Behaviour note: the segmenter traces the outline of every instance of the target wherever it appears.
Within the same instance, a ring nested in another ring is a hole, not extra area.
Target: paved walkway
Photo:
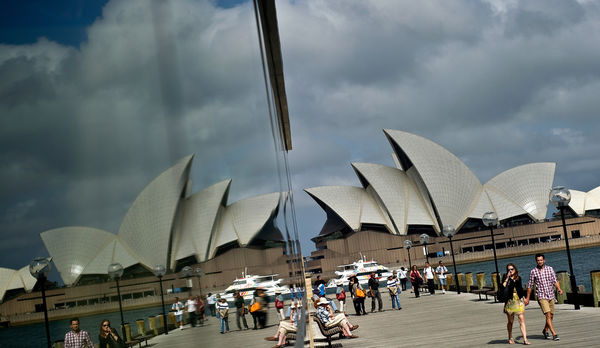
[[[394,347],[419,345],[453,347],[480,347],[492,345],[507,345],[506,317],[502,312],[502,306],[492,301],[479,301],[477,295],[451,292],[444,295],[437,291],[435,296],[423,295],[418,299],[408,292],[403,292],[399,298],[404,309],[392,311],[389,296],[383,296],[385,311],[372,313],[366,316],[349,316],[351,323],[361,325],[354,333],[361,336],[357,339],[335,339],[334,344],[348,348],[357,347]],[[558,343],[543,339],[541,331],[545,322],[537,303],[532,302],[527,308],[525,314],[529,340],[533,346],[568,347],[585,347],[600,346],[600,309],[585,307],[578,311],[573,310],[573,305],[556,305],[555,326],[561,339]],[[198,346],[231,348],[236,347],[271,347],[274,343],[265,341],[264,337],[275,333],[276,326],[275,311],[269,314],[269,322],[272,326],[262,330],[237,331],[234,315],[231,322],[233,331],[227,334],[220,334],[218,321],[214,318],[210,318],[204,327],[191,328],[187,325],[183,331],[176,330],[165,336],[154,337],[149,343],[154,347],[165,348]],[[516,318],[513,332],[518,344],[523,342]],[[326,342],[315,342],[318,347],[326,346]],[[367,299],[366,308],[370,310],[370,299]]]

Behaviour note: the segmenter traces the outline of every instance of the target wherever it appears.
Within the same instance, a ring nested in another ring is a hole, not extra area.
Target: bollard
[[[479,290],[483,289],[486,285],[485,274],[484,272],[480,272],[476,274],[477,284]]]
[[[458,273],[457,276],[457,284],[456,284],[458,288],[462,287],[465,281],[464,279],[465,277],[463,273]]]
[[[148,316],[148,321],[150,330],[154,333],[155,337],[159,335],[159,331],[157,326],[156,317],[154,316],[150,316],[149,318]]]
[[[126,342],[132,341],[131,328],[130,324],[128,323],[124,323],[125,333],[126,336],[125,339]]]
[[[453,285],[453,275],[449,273],[447,274],[446,275],[446,280],[447,286],[446,284],[447,290],[450,290],[452,285]]]
[[[143,319],[137,319],[136,321],[137,333],[142,336],[146,335],[146,331],[145,320]]]
[[[176,329],[178,326],[178,322],[177,324],[174,312],[170,312],[168,315],[168,324],[167,324],[170,328],[172,324],[172,329]]]
[[[557,271],[556,274],[560,287],[563,291],[563,294],[561,295],[557,293],[556,296],[557,300],[559,304],[563,304],[566,302],[567,298],[567,293],[571,291],[570,280],[567,272],[565,271]]]
[[[160,314],[156,316],[157,326],[159,334],[161,332],[163,333],[167,331],[165,327],[164,326],[164,319],[162,314]]]
[[[493,272],[491,276],[491,281],[494,291],[498,291],[497,277],[497,273],[495,272]],[[523,285],[526,286],[526,284]]]
[[[594,303],[594,307],[598,307],[600,306],[599,301],[600,303],[600,270],[592,270],[590,273],[592,288],[593,297]]]
[[[472,272],[469,272],[465,274],[465,278],[466,292],[471,292],[471,287],[472,287],[474,283],[473,280],[473,276]]]

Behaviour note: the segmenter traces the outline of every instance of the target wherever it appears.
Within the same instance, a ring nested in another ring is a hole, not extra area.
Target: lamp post
[[[482,220],[484,225],[489,227],[490,231],[493,249],[493,253],[496,273],[496,283],[499,287],[500,282],[500,278],[497,260],[496,248],[494,236],[494,226],[498,226],[498,215],[494,212],[490,211],[483,214]]]
[[[45,284],[47,277],[51,270],[51,258],[36,257],[30,264],[29,267],[30,274],[35,278],[41,283],[41,289],[42,295],[44,316],[47,344],[48,348],[52,347],[51,346],[51,342],[47,309],[45,290]]]
[[[456,232],[455,228],[451,225],[446,225],[443,227],[442,234],[447,237],[448,237],[450,245],[453,263],[453,265],[455,276],[455,281],[457,292],[457,294],[460,294],[460,284],[458,284],[457,267],[455,260],[454,250],[453,249],[452,238],[455,234]]]
[[[199,267],[198,267],[194,269],[194,273],[196,276],[198,280],[199,293],[200,297],[202,297],[202,293],[201,286],[200,278],[203,272],[201,268]]]
[[[168,333],[167,319],[165,311],[164,297],[163,290],[162,281],[162,277],[166,274],[166,270],[165,266],[161,265],[156,265],[153,270],[153,272],[159,279],[161,294],[162,311],[163,315],[163,322],[165,335],[169,334]]]
[[[424,244],[425,248],[426,260],[428,264],[429,262],[427,246],[428,242],[429,244],[430,239],[429,235],[428,235],[424,233],[420,235],[419,238],[422,244]]]
[[[549,198],[550,202],[558,209],[560,210],[567,255],[570,275],[570,279],[571,287],[573,294],[574,305],[574,309],[579,310],[580,306],[578,302],[578,290],[576,284],[576,280],[575,275],[573,269],[568,237],[564,215],[564,211],[568,205],[571,199],[571,195],[569,190],[562,186],[558,186],[553,188],[550,193]]]
[[[190,281],[189,283],[189,278],[192,276],[193,272],[193,271],[192,267],[188,266],[184,266],[181,271],[185,279],[186,277],[186,286],[190,287],[189,288],[189,293],[190,297],[192,293],[192,287]]]
[[[119,263],[113,263],[108,266],[108,274],[110,278],[116,281],[117,292],[118,296],[119,307],[121,320],[121,326],[122,336],[125,341],[126,339],[126,334],[124,325],[124,321],[122,305],[121,296],[120,291],[119,280],[123,274],[124,271],[122,265]]]
[[[411,240],[405,240],[404,243],[404,248],[407,249],[408,256],[409,260],[409,271],[412,270],[412,266],[410,254],[410,250],[412,246],[413,245]]]

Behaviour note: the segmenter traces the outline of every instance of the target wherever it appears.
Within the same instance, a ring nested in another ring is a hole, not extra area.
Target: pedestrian
[[[371,312],[375,312],[375,301],[377,298],[379,312],[383,311],[383,303],[381,297],[381,295],[379,289],[379,280],[376,274],[377,273],[371,273],[371,276],[368,282],[369,289],[370,295],[372,299]]]
[[[106,319],[101,321],[99,333],[99,348],[122,348],[126,347],[125,343],[124,343],[122,338],[120,338],[115,329],[110,327],[110,321]]]
[[[178,297],[176,297],[174,303],[172,304],[171,311],[175,312],[176,321],[177,323],[178,321],[180,330],[183,330],[183,312],[184,306],[182,302],[180,302]]]
[[[553,325],[554,307],[554,301],[555,297],[554,292],[554,287],[561,295],[563,292],[558,282],[553,268],[545,264],[545,256],[542,254],[536,254],[535,256],[537,265],[530,273],[529,282],[527,288],[527,294],[523,304],[528,305],[529,303],[533,285],[537,286],[535,294],[539,305],[546,318],[544,327],[542,333],[546,339],[551,339],[548,330],[550,330],[553,341],[558,341],[559,337]]]
[[[220,333],[223,334],[230,331],[229,326],[228,318],[229,310],[229,306],[225,298],[220,298],[220,300],[216,305],[217,311],[218,311],[221,323],[220,329]]]
[[[394,271],[394,275],[388,277],[387,283],[386,286],[388,290],[391,297],[392,307],[392,309],[395,309],[397,304],[398,311],[399,310],[403,309],[402,308],[399,301],[398,296],[401,291],[398,283],[398,279],[395,277],[395,273]]]
[[[280,321],[285,320],[286,316],[285,315],[284,306],[284,302],[283,297],[280,290],[276,290],[275,293],[275,307],[279,317]]]
[[[253,296],[251,302],[249,306],[249,311],[253,319],[253,330],[257,330],[258,328],[258,311],[260,308],[260,303],[261,302],[257,301],[258,297],[258,289],[256,289],[253,294]]]
[[[438,263],[438,266],[435,271],[438,276],[439,281],[441,286],[442,292],[444,295],[446,292],[446,274],[448,273],[448,269],[444,266],[443,261],[440,260]]]
[[[503,275],[503,280],[498,291],[501,293],[504,300],[504,312],[507,316],[508,343],[514,345],[515,341],[512,335],[512,329],[515,315],[519,316],[518,317],[523,340],[523,344],[528,345],[531,343],[527,340],[527,335],[524,314],[524,303],[520,300],[526,296],[522,286],[522,281],[519,275],[517,268],[512,262],[506,265],[507,274]]]
[[[346,314],[345,309],[346,298],[346,294],[343,286],[343,282],[341,279],[337,279],[336,282],[336,287],[337,285],[336,292],[336,299],[338,300],[339,304],[339,311],[342,313]]]
[[[198,305],[196,298],[194,298],[191,294],[185,304],[188,313],[191,326],[191,327],[195,327],[196,325],[196,317],[197,303]]]
[[[323,297],[326,295],[325,282],[326,281],[322,280],[320,275],[317,275],[317,278],[314,284],[315,288],[315,293],[316,293],[318,297]]]
[[[367,315],[364,304],[366,296],[366,292],[360,284],[356,275],[349,276],[349,286],[352,299],[353,297],[353,302],[355,309],[356,315]]]
[[[207,300],[208,306],[210,311],[210,315],[214,317],[216,316],[216,302],[217,302],[215,294],[208,293]]]
[[[425,263],[425,267],[423,270],[423,275],[426,281],[427,281],[427,285],[430,295],[435,295],[434,271],[433,269],[428,262]]]
[[[85,331],[80,329],[79,324],[79,318],[72,318],[70,321],[70,326],[71,330],[65,334],[64,343],[64,348],[76,348],[91,347],[95,347],[91,340],[88,333]]]
[[[359,325],[351,325],[345,315],[341,313],[335,315],[328,301],[324,298],[320,298],[317,304],[318,304],[316,315],[318,319],[323,323],[326,328],[337,326],[342,329],[342,334],[348,338],[358,338],[358,336],[352,334],[351,331],[357,329]]]
[[[267,297],[263,289],[264,288],[260,287],[256,289],[251,305],[251,309],[250,311],[253,316],[255,326],[254,329],[261,329],[266,326],[267,318],[267,304],[268,306]]]
[[[407,276],[407,270],[403,267],[402,266],[398,272],[399,279],[401,284],[402,291],[406,291],[406,285],[408,277]]]
[[[409,276],[413,290],[414,290],[415,296],[417,298],[419,298],[420,294],[419,288],[422,283],[423,285],[423,278],[419,272],[416,265],[413,265],[410,273]]]
[[[246,308],[244,298],[240,295],[239,291],[236,290],[234,293],[234,304],[236,308],[236,322],[238,329],[238,330],[242,330],[241,321],[243,324],[245,329],[247,330],[248,328],[247,322],[245,316],[246,312]]]
[[[197,296],[196,299],[197,303],[196,310],[196,317],[199,322],[200,326],[201,324],[201,327],[206,319],[205,314],[205,303],[201,296]]]

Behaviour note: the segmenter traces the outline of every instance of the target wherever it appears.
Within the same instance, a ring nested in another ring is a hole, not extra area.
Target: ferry
[[[385,280],[393,274],[389,269],[384,266],[380,265],[374,260],[367,261],[365,257],[361,255],[361,259],[351,264],[336,266],[342,269],[334,272],[338,277],[330,280],[327,284],[325,288],[337,288],[336,282],[340,280],[342,281],[343,286],[347,287],[349,283],[349,277],[355,274],[362,286],[366,286],[371,274],[375,273],[379,281]]]
[[[277,279],[278,274],[274,274],[270,275],[266,275],[262,276],[258,275],[244,275],[240,278],[235,279],[231,285],[224,292],[220,294],[220,298],[225,298],[229,303],[234,301],[234,295],[235,291],[239,291],[244,300],[250,300],[253,298],[254,292],[258,287],[262,287],[266,291],[267,296],[271,297],[275,296],[276,292],[280,292],[282,295],[290,293],[289,287],[280,285],[283,279]]]

